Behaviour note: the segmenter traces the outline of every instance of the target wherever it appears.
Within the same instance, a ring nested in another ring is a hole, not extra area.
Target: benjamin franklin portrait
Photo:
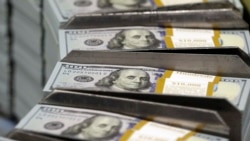
[[[151,85],[150,78],[149,74],[145,71],[138,69],[121,69],[112,72],[107,76],[99,80],[95,85],[100,88],[106,88],[107,90],[126,91],[133,91],[138,92],[142,90],[148,89]]]
[[[64,131],[61,134],[65,136],[72,136],[79,139],[88,140],[92,140],[90,141],[97,140],[108,140],[113,138],[118,135],[122,126],[122,124],[121,120],[115,117],[103,115],[97,115],[86,119],[80,123],[74,125],[68,128]]]
[[[115,49],[119,50],[120,49],[150,49],[157,48],[160,46],[160,42],[155,36],[152,32],[145,29],[126,29],[117,33],[108,43],[107,48],[115,50]]]

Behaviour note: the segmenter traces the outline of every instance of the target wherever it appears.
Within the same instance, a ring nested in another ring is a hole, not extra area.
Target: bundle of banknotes
[[[54,1],[47,1],[46,3],[48,7],[50,10],[45,13],[49,15],[52,10],[54,15],[50,17],[55,16],[56,19],[52,21],[56,23],[66,22],[68,19],[76,14],[80,13],[84,13],[105,12],[111,12],[118,11],[131,10],[135,10],[147,8],[153,9],[158,7],[169,6],[187,4],[192,3],[196,3],[217,2],[224,2],[228,0],[210,0],[206,1],[198,0],[189,1],[189,0],[176,1],[158,0],[149,0],[141,1],[143,0],[136,1],[122,2],[118,1],[114,1],[96,0],[89,1],[89,0],[82,1],[76,0],[71,1],[69,0],[56,0]],[[236,0],[230,0],[230,2],[234,4],[241,11],[243,11],[240,1]]]
[[[45,78],[48,82],[44,88],[45,93],[57,89],[84,90],[103,92],[117,92],[156,95],[179,95],[191,97],[198,97],[221,98],[226,99],[232,103],[242,114],[242,131],[249,131],[250,110],[248,102],[250,87],[250,79],[246,78],[201,74],[156,68],[144,66],[130,66],[95,64],[80,64],[61,61],[55,64],[73,50],[86,50],[90,51],[103,50],[132,50],[144,49],[148,50],[155,49],[174,49],[187,48],[191,49],[204,48],[212,48],[235,47],[239,48],[249,55],[250,52],[250,38],[249,31],[245,29],[216,29],[218,30],[204,29],[168,28],[153,26],[129,26],[125,27],[121,26],[107,28],[101,27],[79,29],[59,27],[69,21],[73,17],[78,15],[113,12],[121,12],[133,10],[142,10],[147,9],[151,10],[168,6],[173,6],[185,4],[190,4],[190,0],[177,0],[173,1],[165,0],[114,1],[108,0],[31,0],[23,2],[13,0],[13,33],[14,37],[13,49],[16,62],[14,86],[15,92],[15,114],[20,118],[43,97],[42,88]],[[107,141],[124,140],[132,141],[136,140],[140,141],[159,140],[207,141],[212,140],[227,141],[229,139],[213,135],[195,132],[195,131],[169,125],[165,125],[133,117],[103,111],[38,104],[23,118],[16,128],[18,130],[25,131],[64,140],[103,140]],[[96,122],[106,127],[110,130],[102,131],[96,131],[90,127]],[[191,3],[202,3],[227,2],[227,0],[195,0]],[[243,11],[239,1],[237,0],[230,0],[241,12]]]
[[[68,30],[69,34],[66,35],[67,30],[62,29],[59,35],[58,32],[59,26],[69,20],[74,14],[81,13],[87,13],[118,11],[142,9],[148,8],[151,9],[164,6],[170,6],[190,3],[190,1],[177,1],[173,2],[152,0],[133,2],[132,6],[128,7],[121,7],[121,5],[113,5],[114,9],[106,5],[108,7],[101,7],[105,5],[105,1],[91,0],[93,1],[85,0],[30,0],[26,2],[20,2],[16,0],[12,2],[13,8],[13,13],[12,17],[13,25],[13,36],[15,37],[13,43],[13,56],[16,61],[15,78],[14,82],[16,91],[15,92],[19,100],[15,100],[17,104],[16,108],[28,109],[38,101],[44,95],[40,91],[44,83],[49,77],[57,61],[72,50],[77,49],[85,50],[85,44],[87,46],[86,50],[110,50],[107,46],[108,42],[121,30],[124,30],[124,27],[112,29],[97,29],[89,30],[88,37],[82,39],[75,36],[76,32],[80,37],[85,36],[85,34],[81,35],[82,30]],[[225,34],[230,34],[222,37],[222,33],[224,36],[224,31],[218,31],[221,35],[217,36],[217,32],[206,37],[197,40],[204,40],[200,42],[196,40],[191,45],[203,45],[207,43],[207,46],[225,46],[229,43],[224,41],[222,45],[222,38],[231,41],[227,38],[237,37],[237,44],[233,42],[232,46],[238,46],[246,52],[248,52],[248,40],[244,40],[249,36],[247,31],[225,31]],[[139,47],[161,48],[174,48],[180,44],[176,45],[171,41],[176,40],[184,40],[188,42],[193,42],[189,39],[184,38],[178,39],[173,39],[163,34],[168,34],[166,29],[155,27],[147,27],[150,31],[139,31],[146,36],[148,41],[144,41]],[[32,100],[28,101],[26,98],[27,92],[38,93],[40,94],[30,96]],[[19,112],[25,110],[15,110],[21,118],[26,112]],[[226,0],[209,0],[208,2],[223,2]],[[196,0],[192,3],[205,3],[205,1]],[[97,32],[93,34],[99,34],[100,38],[97,36],[92,38],[92,32]],[[42,11],[44,15],[42,21],[40,15]],[[100,30],[106,30],[100,33],[96,33]],[[67,43],[61,39],[65,37],[67,42]],[[236,4],[236,0],[230,2]],[[58,35],[60,36],[60,42],[58,40]],[[124,45],[124,49],[129,48]],[[166,44],[166,41],[172,40]],[[39,6],[43,4],[43,8]],[[133,29],[137,27],[130,27]],[[144,27],[138,27],[140,29]],[[151,36],[147,36],[148,33]],[[25,107],[20,105],[26,105]],[[60,43],[60,48],[58,47]],[[121,49],[122,47],[117,47]]]
[[[133,10],[144,9],[156,9],[160,7],[181,5],[193,3],[193,4],[202,3],[229,2],[226,0],[212,0],[206,1],[196,0],[191,2],[186,0],[182,1],[151,0],[141,1],[131,1],[127,3],[121,2],[111,2],[104,0],[91,0],[93,1],[85,0],[52,0],[54,1],[45,0],[43,13],[44,15],[45,35],[45,43],[46,79],[48,79],[53,67],[58,60],[60,51],[60,58],[62,58],[73,49],[90,50],[133,49],[133,48],[137,49],[148,48],[152,49],[157,48],[170,48],[183,47],[185,42],[179,43],[171,42],[174,40],[182,40],[189,43],[184,47],[199,47],[204,45],[212,47],[225,46],[228,44],[231,46],[236,46],[241,48],[248,53],[247,41],[249,34],[247,30],[242,31],[242,30],[237,31],[227,30],[225,34],[231,34],[224,37],[215,37],[212,35],[207,35],[207,37],[196,39],[198,38],[181,38],[173,39],[169,37],[165,37],[164,33],[165,29],[154,27],[144,27],[150,30],[140,31],[134,31],[133,34],[143,34],[145,35],[150,34],[148,41],[144,41],[143,45],[137,45],[123,46],[122,40],[118,41],[115,39],[124,33],[121,32],[127,27],[116,27],[117,31],[109,28],[105,29],[79,29],[71,30],[71,27],[59,29],[60,25],[64,25],[68,20],[72,22],[72,17],[77,14],[81,14],[82,15],[87,14]],[[231,3],[235,5],[238,9],[242,9],[240,2],[237,0],[230,0]],[[112,46],[107,46],[110,39],[114,39],[110,42],[118,42],[113,44]],[[230,38],[237,38],[237,42],[229,42]],[[93,25],[99,22],[97,17],[97,22],[90,24]],[[227,41],[222,43],[222,38]],[[228,17],[224,15],[219,15],[222,17]],[[77,20],[80,21],[89,21],[87,20]],[[59,43],[60,49],[57,48]],[[225,31],[217,31],[221,33]],[[234,33],[238,35],[230,35]],[[166,40],[168,44],[164,44]],[[130,27],[133,29],[136,27]],[[58,30],[61,32],[58,34]],[[127,34],[131,34],[132,32]],[[95,36],[97,37],[90,37]]]
[[[247,98],[248,93],[243,92],[249,90],[250,79],[244,78],[239,78],[218,76],[185,72],[176,71],[172,70],[167,70],[159,68],[154,68],[142,66],[129,66],[109,65],[87,64],[81,64],[62,62],[58,62],[53,72],[44,89],[44,91],[49,92],[55,89],[77,89],[79,90],[84,89],[104,91],[111,91],[134,92],[150,93],[165,94],[174,94],[194,96],[203,96],[222,97],[226,98],[231,101],[236,105],[238,105],[241,97]]]
[[[60,106],[42,105],[38,104],[24,117],[16,127],[17,129],[50,135],[54,137],[58,137],[68,139],[84,140],[88,140],[123,141],[145,141],[160,140],[165,141],[169,140],[174,141],[180,140],[187,141],[212,141],[216,140],[221,141],[228,141],[227,138],[220,137],[212,135],[196,132],[192,130],[154,122],[134,117],[103,111],[79,108],[73,108]]]
[[[158,7],[169,6],[180,5],[184,4],[197,3],[218,2],[224,2],[228,0],[209,0],[205,1],[201,0],[192,0],[194,1],[184,0],[173,1],[165,0],[144,0],[124,2],[119,2],[121,1],[116,2],[112,2],[104,0],[91,0],[93,1],[87,0],[82,1],[78,0],[45,0],[44,5],[44,14],[49,23],[51,29],[53,33],[53,36],[58,39],[57,30],[58,30],[61,23],[64,23],[76,14],[83,13],[88,14],[86,13],[107,12],[111,12],[129,10],[148,9],[154,9]],[[229,1],[233,4],[243,13],[243,8],[240,1],[238,0],[231,0]]]
[[[120,27],[106,28],[84,29],[59,29],[60,55],[63,59],[70,51],[75,50],[118,50],[141,49],[159,49],[166,48],[170,49],[177,48],[188,48],[192,49],[201,48],[208,48],[213,47],[217,48],[222,47],[237,47],[241,49],[249,55],[250,49],[250,43],[249,39],[250,39],[249,31],[245,30],[223,30],[203,29],[171,28],[136,26],[138,27]]]
[[[227,77],[186,72],[162,69],[163,68],[156,68],[141,66],[129,66],[109,65],[87,64],[81,64],[65,62],[58,62],[50,78],[44,88],[44,92],[50,92],[55,89],[85,90],[98,91],[121,92],[143,94],[163,94],[180,95],[200,97],[205,97],[226,98],[242,112],[243,132],[247,128],[249,116],[249,109],[248,103],[250,87],[250,79],[246,78]]]

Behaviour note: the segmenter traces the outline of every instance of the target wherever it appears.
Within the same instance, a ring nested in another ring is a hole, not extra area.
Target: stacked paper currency
[[[113,8],[111,3],[110,5],[107,1],[97,0],[88,1],[70,0],[44,0],[44,13],[45,17],[47,17],[50,23],[53,35],[58,39],[58,35],[57,35],[60,24],[67,22],[67,20],[71,18],[74,14],[85,13],[102,12],[124,10],[128,10],[142,8],[151,8],[151,9],[162,6],[170,6],[174,5],[190,3],[190,0],[176,1],[154,0],[148,0],[140,2],[140,5],[136,4],[135,5],[133,1],[131,5],[131,7],[124,7],[114,6]],[[234,4],[240,11],[244,11],[243,10],[240,0],[230,0],[230,2]],[[227,1],[225,0],[209,0],[205,2]],[[194,3],[203,2],[205,1],[199,0],[195,0],[191,2]]]
[[[58,62],[49,80],[44,89],[44,91],[49,92],[53,90],[58,88],[75,89],[82,90],[87,89],[91,90],[112,91],[139,92],[170,94],[175,94],[197,96],[205,96],[222,97],[226,98],[231,101],[234,105],[239,106],[238,108],[245,113],[248,113],[249,108],[246,103],[242,103],[242,99],[248,99],[248,91],[250,91],[250,79],[244,78],[238,78],[218,76],[209,75],[175,71],[158,68],[154,68],[139,66],[140,67],[127,66],[87,64],[79,64],[63,62]],[[125,79],[126,75],[131,77],[131,79],[124,80],[120,76],[122,73]]]
[[[103,65],[91,64],[81,64],[62,62],[58,62],[49,80],[44,89],[44,91],[50,92],[51,90],[60,88],[99,91],[114,91],[129,92],[170,94],[175,94],[193,96],[200,96],[215,97],[226,98],[242,112],[242,131],[246,131],[249,124],[250,112],[249,103],[248,105],[250,86],[250,79],[244,78],[226,77],[192,73],[167,70],[159,68],[153,68],[140,66],[136,67],[132,66]]]
[[[91,140],[125,141],[136,140],[141,141],[163,140],[161,141],[172,140],[174,141],[179,140],[199,141],[203,140],[210,141],[216,140],[223,141],[228,141],[228,139],[216,136],[205,134],[198,133],[191,130],[184,129],[164,124],[160,124],[155,122],[150,121],[115,113],[113,113],[97,110],[73,108],[60,106],[42,105],[38,104],[22,119],[16,127],[16,129],[20,129],[37,133],[42,133],[46,135],[53,135],[54,137],[58,137],[66,139]],[[95,128],[99,125],[104,125],[101,127]]]
[[[65,56],[65,47],[61,47],[62,46],[67,46],[64,39],[60,39],[64,41],[59,41],[58,32],[60,26],[66,22],[75,14],[83,13],[104,12],[114,11],[121,10],[128,10],[142,8],[148,8],[153,9],[157,7],[164,6],[169,6],[183,4],[190,3],[190,1],[173,1],[155,0],[151,0],[141,1],[140,5],[132,6],[128,8],[113,6],[117,8],[111,8],[111,4],[109,4],[109,7],[107,2],[100,0],[85,1],[73,0],[44,0],[44,8],[43,12],[45,21],[44,20],[46,34],[45,39],[46,44],[45,48],[46,72],[46,81],[50,74],[53,67],[58,60],[58,51],[62,52],[61,53],[60,57]],[[229,1],[237,6],[237,7],[242,9],[241,3],[237,0],[231,0]],[[89,49],[94,50],[103,49],[96,45],[88,48]],[[243,31],[247,33],[239,33],[242,31],[236,31],[236,34],[242,34],[238,36],[244,36],[243,34],[249,34],[248,31]],[[211,2],[225,1],[227,0],[210,0],[205,2]],[[204,2],[200,0],[196,0],[191,3],[197,3]],[[247,53],[248,51],[245,45],[244,49]],[[78,45],[73,48],[82,48]],[[58,47],[58,41],[60,44],[60,50]],[[232,34],[230,30],[227,34]],[[60,37],[63,33],[59,33]],[[93,43],[95,41],[89,40]],[[104,32],[100,34],[105,34]],[[242,42],[247,42],[246,40]],[[80,34],[82,33],[77,32]],[[70,51],[71,49],[67,50]],[[245,37],[240,37],[243,38]],[[241,40],[243,39],[238,39]]]
[[[40,0],[32,0],[26,1],[12,0],[13,10],[12,20],[13,42],[13,54],[15,62],[14,79],[14,94],[15,108],[14,110],[16,115],[20,118],[26,114],[33,106],[35,104],[43,97],[43,93],[41,92],[42,84],[42,64],[41,43],[42,31],[40,15],[41,11],[39,4],[40,4]]]
[[[248,102],[250,87],[250,80],[246,78],[238,78],[179,72],[158,68],[122,66],[117,66],[99,65],[95,64],[91,65],[60,62],[56,64],[56,62],[67,55],[72,49],[85,50],[113,50],[145,48],[168,48],[191,47],[213,47],[234,46],[238,47],[248,54],[250,51],[249,31],[245,30],[202,30],[168,29],[156,27],[139,27],[121,27],[98,29],[60,30],[58,35],[59,26],[69,20],[74,14],[81,13],[106,12],[121,10],[130,10],[126,7],[122,7],[118,5],[111,7],[106,6],[105,9],[100,8],[101,0],[44,0],[43,3],[44,8],[41,12],[40,4],[42,0],[32,0],[24,1],[12,0],[13,8],[13,34],[14,38],[13,47],[15,63],[15,77],[14,81],[15,99],[15,114],[21,119],[44,95],[42,91],[44,75],[49,80],[45,88],[46,91],[50,91],[55,88],[66,88],[109,91],[143,92],[176,94],[196,96],[210,96],[227,98],[234,105],[243,113],[242,130],[248,132],[250,127],[250,110]],[[44,105],[38,105],[18,124],[17,129],[27,130],[45,134],[64,137],[68,139],[89,139],[75,133],[67,132],[75,126],[77,126],[93,115],[100,114],[100,113],[109,115],[112,113],[106,113],[74,108]],[[141,44],[127,44],[123,41],[116,46],[115,38],[122,34],[123,30],[146,35],[135,38],[148,38]],[[131,73],[138,73],[134,76],[128,76],[129,79],[137,79],[137,82],[127,86],[117,81],[111,84],[106,83],[111,81],[109,77],[117,76],[123,72]],[[160,0],[145,1],[133,8],[154,8],[161,5],[172,5],[186,2],[184,1],[177,1],[173,3]],[[129,137],[132,140],[141,137],[148,138],[150,128],[142,131],[128,130],[133,136],[126,136],[126,141]],[[216,140],[226,141],[227,139],[197,133],[193,140],[204,140],[208,136]],[[127,121],[122,121],[123,124],[120,131],[121,135],[128,129],[126,125]],[[139,120],[131,117],[124,118],[131,120],[130,126],[137,124]],[[242,11],[242,7],[239,1],[231,1]],[[183,129],[177,129],[183,131],[183,135],[176,135],[183,137],[190,132]],[[152,134],[156,139],[162,139],[162,135]],[[44,16],[43,23],[39,15],[43,12]],[[125,116],[122,115],[116,115],[112,115],[121,119]],[[171,128],[171,131],[163,131],[173,133],[173,127],[164,127],[165,128]],[[61,111],[66,111],[63,115],[59,115]],[[199,90],[199,95],[192,90]],[[217,1],[221,0],[209,0],[208,2]],[[56,66],[52,75],[51,73],[55,65]],[[117,140],[122,136],[115,136]],[[115,119],[111,119],[115,125]],[[189,36],[192,31],[192,38]],[[202,2],[198,0],[194,2]],[[61,116],[63,119],[57,118]],[[117,124],[114,128],[118,128]],[[244,141],[248,141],[246,137]],[[77,135],[72,137],[72,134]]]
[[[249,31],[245,30],[225,30],[215,31],[211,30],[203,31],[196,30],[188,31],[181,31],[181,32],[177,29],[171,29],[170,34],[168,29],[160,29],[156,27],[148,28],[147,26],[147,36],[151,35],[149,40],[153,40],[150,45],[144,43],[144,47],[148,49],[148,47],[163,48],[190,47],[212,47],[235,46],[240,48],[247,53],[249,53]],[[124,44],[122,42],[126,41],[120,41],[121,43],[117,43],[118,41],[114,39],[123,34],[122,31],[127,30],[126,28],[122,27],[117,28],[93,29],[83,30],[85,29],[69,30],[60,30],[59,36],[60,50],[60,57],[62,58],[66,56],[70,51],[74,49],[87,50],[108,50],[129,49],[133,47],[133,49],[139,48],[140,46]],[[73,15],[77,13],[84,13],[100,11],[100,9],[94,9],[94,11],[83,11],[79,12],[79,10],[74,11],[72,10],[62,10],[70,7],[74,7],[77,9],[76,1],[70,1],[61,1],[61,4],[57,1],[48,1],[47,4],[48,9],[54,9],[45,11],[54,11],[54,18],[51,18],[54,24],[54,27],[59,27],[60,23],[63,23]],[[95,77],[88,77],[84,74],[89,72],[79,72],[79,68],[75,67],[78,69],[73,72],[78,72],[81,74],[74,76],[70,76],[68,72],[65,68],[64,73],[68,78],[55,79],[48,81],[56,83],[53,87],[64,88],[68,86],[72,88],[85,89],[80,86],[85,81],[84,86],[92,90],[100,90],[94,86],[96,85],[86,85],[86,82],[90,81],[93,82],[92,78],[95,80]],[[231,97],[232,95],[228,97],[232,102],[237,107],[244,113],[243,119],[243,131],[247,130],[247,117],[250,117],[245,113],[249,113],[248,103],[241,102],[244,99],[248,99],[248,93],[246,92],[241,100],[233,96],[234,98]],[[240,78],[223,78],[223,81],[219,84],[221,88],[224,87],[227,81],[233,82],[240,81],[245,81],[245,79],[240,80]],[[132,27],[133,32],[144,32],[146,35],[145,27]],[[170,79],[168,88],[173,88],[176,83],[171,80]],[[199,32],[195,37],[190,39],[190,32],[194,36],[195,31]],[[230,1],[240,8],[239,1]],[[233,88],[232,92],[238,88],[230,85],[229,87]],[[247,86],[245,90],[241,89],[240,91],[250,91]],[[181,42],[177,42],[181,40],[182,41],[188,41],[189,44]],[[85,1],[84,6],[88,6],[89,3]],[[59,82],[64,79],[68,79],[61,83]],[[178,88],[181,89],[186,86],[183,86]],[[118,44],[116,47],[114,41]],[[189,85],[189,82],[183,84]],[[106,91],[105,87],[101,89]],[[188,93],[187,89],[184,93]],[[215,92],[213,96],[217,95]],[[55,29],[54,32],[58,32]],[[239,84],[243,86],[245,84]],[[69,83],[73,81],[70,85]],[[198,86],[194,84],[193,86]],[[54,19],[58,19],[57,21]],[[55,76],[56,74],[52,75]],[[242,104],[237,103],[239,102]],[[242,6],[241,9],[242,12]]]
[[[172,28],[149,27],[140,27],[116,27],[110,28],[88,29],[59,29],[60,55],[63,59],[70,51],[75,50],[119,50],[140,49],[175,48],[192,48],[223,47],[238,47],[244,51],[249,55],[250,49],[250,36],[249,31],[245,30],[223,30],[201,29],[194,29]],[[139,37],[133,40],[133,36],[137,36]]]

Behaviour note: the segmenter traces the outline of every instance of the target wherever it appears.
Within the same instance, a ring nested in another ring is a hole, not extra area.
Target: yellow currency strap
[[[210,82],[209,84],[208,82],[207,92],[207,96],[212,96],[213,94],[213,88],[215,84]]]
[[[201,129],[205,126],[202,124],[198,125],[197,125],[196,129],[193,131],[191,131],[184,136],[177,139],[177,141],[185,141],[189,138],[196,134],[195,130],[196,131],[202,130]]]
[[[212,37],[213,43],[214,41],[214,46],[216,47],[220,47],[221,46],[219,41],[219,37],[214,37],[216,36]]]
[[[145,125],[149,122],[145,120],[141,120],[141,121],[137,123],[134,127],[126,131],[119,140],[120,141],[126,141],[133,135],[134,131],[139,130]]]
[[[127,130],[121,137],[119,140],[120,141],[126,141],[133,135],[134,131],[130,130]]]
[[[192,131],[188,133],[183,137],[179,138],[175,141],[184,141],[191,137],[195,134],[197,133]]]
[[[221,82],[221,77],[217,76],[214,78],[214,81],[210,83],[208,83],[207,94],[207,96],[213,96],[213,91],[214,85],[218,84],[219,82],[220,80]]]
[[[220,35],[220,31],[218,30],[214,30],[213,42],[214,42],[215,47],[220,47],[221,46],[219,41]]]
[[[166,36],[175,36],[174,33],[174,32],[173,28],[166,28],[165,30]],[[214,34],[211,36],[218,37],[219,39],[220,35],[220,31],[218,30],[213,30]],[[194,28],[194,30],[195,30],[195,29]]]
[[[163,94],[164,85],[167,80],[165,79],[167,78],[171,78],[171,76],[174,71],[170,70],[166,70],[168,71],[165,71],[163,75],[161,76],[163,77],[158,78],[156,81],[155,91],[153,91],[157,94]],[[208,83],[207,96],[212,96],[213,92],[213,86],[221,81],[221,77],[217,76],[216,75],[213,81],[213,82]]]
[[[132,129],[136,130],[140,130],[143,126],[147,124],[149,121],[143,120],[142,120],[136,124]]]
[[[219,83],[220,80],[221,82],[221,77],[217,76],[215,76],[213,83]]]
[[[161,7],[164,6],[164,5],[161,0],[153,0],[155,4],[157,7]],[[206,3],[208,2],[208,0],[204,0],[201,2]]]
[[[159,80],[158,78],[156,82],[155,91],[153,91],[157,94],[163,94],[163,90],[166,79],[164,78],[159,78]]]
[[[164,72],[164,74],[158,79],[165,78],[171,78],[171,74],[172,75],[174,71],[172,70],[168,70]],[[217,76],[216,75],[213,81],[213,83],[218,83],[221,79],[221,77]],[[187,73],[189,73],[188,71]],[[194,74],[196,74],[195,72]],[[197,74],[199,74],[198,72]]]
[[[166,79],[166,78],[170,78],[172,74],[174,71],[170,70],[166,70],[168,71],[165,71],[163,75],[159,78],[158,78],[156,82],[155,91],[153,91],[157,94],[163,94],[163,90]]]
[[[166,28],[165,30],[166,36],[173,36],[174,35],[173,30],[173,28]]]
[[[170,28],[169,28],[164,31],[168,34],[164,37],[165,45],[166,43],[166,48],[175,48],[174,44],[171,37],[176,37],[172,34],[174,34],[172,29]],[[219,47],[221,46],[219,41],[220,37],[220,33],[217,29],[216,31],[215,29],[214,34],[212,37],[212,40],[214,44],[215,47]]]
[[[174,71],[170,70],[166,70],[168,71],[165,71],[161,78],[170,78],[172,74]]]
[[[220,35],[220,31],[218,30],[214,30],[214,37],[218,37],[219,39]]]
[[[156,80],[155,91],[153,91],[157,94],[163,94],[163,90],[166,79],[166,78],[170,78],[172,74],[174,71],[170,70],[166,70],[168,71],[165,71],[161,77]]]
[[[164,6],[164,5],[161,0],[154,0],[154,2],[157,7],[161,7]]]
[[[174,46],[173,42],[171,38],[171,36],[165,36],[164,39],[166,46],[166,48],[174,48]]]

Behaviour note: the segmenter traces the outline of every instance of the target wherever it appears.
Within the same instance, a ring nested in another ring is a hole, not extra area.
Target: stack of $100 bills
[[[63,61],[58,61],[69,54],[72,50],[93,51],[101,50],[104,51],[120,51],[144,49],[144,50],[171,49],[181,49],[185,48],[194,49],[200,49],[237,47],[246,54],[250,53],[249,31],[242,29],[193,29],[137,25],[133,26],[102,27],[78,29],[68,27],[59,29],[59,26],[75,19],[73,15],[115,12],[125,12],[129,10],[141,10],[148,9],[153,10],[161,7],[181,5],[190,3],[190,1],[145,0],[131,1],[127,0],[130,6],[121,5],[122,1],[117,0],[115,4],[110,0],[44,0],[43,5],[43,11],[44,17],[43,24],[45,32],[45,50],[44,54],[46,74],[48,80],[44,88],[44,92],[50,93],[55,90],[60,89],[94,92],[105,92],[134,94],[163,95],[177,95],[191,97],[222,98],[227,100],[242,113],[242,119],[239,124],[243,124],[241,131],[248,131],[250,114],[247,102],[249,98],[250,84],[250,79],[241,77],[234,77],[188,72],[158,67],[150,67],[142,64],[138,66],[108,64],[100,64],[78,63]],[[121,114],[112,112],[112,108],[107,111],[95,109],[81,108],[67,105],[45,104],[40,103],[33,107],[31,111],[19,122],[15,129],[29,133],[33,133],[37,135],[47,136],[51,140],[83,140],[122,141],[229,141],[229,136],[223,136],[200,132],[195,129],[189,129],[179,126],[168,124],[159,123],[141,118]],[[226,0],[196,0],[192,3],[201,3],[226,2]],[[241,5],[236,1],[229,1],[234,4],[243,11]],[[242,135],[243,141],[247,141],[246,136]],[[97,58],[88,58],[94,60]],[[197,128],[202,128],[197,125]]]

